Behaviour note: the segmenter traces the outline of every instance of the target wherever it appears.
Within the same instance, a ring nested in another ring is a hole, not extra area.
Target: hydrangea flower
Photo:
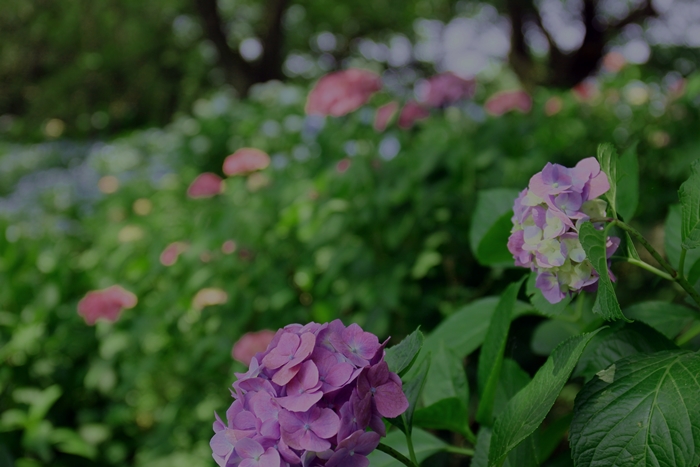
[[[588,259],[580,242],[578,230],[582,222],[595,218],[606,217],[607,202],[598,198],[611,188],[606,174],[601,171],[598,161],[592,157],[580,161],[574,168],[548,163],[541,172],[536,174],[530,179],[529,186],[520,193],[514,204],[513,226],[507,247],[513,256],[516,266],[526,267],[537,272],[536,285],[550,303],[557,303],[571,293],[595,289],[599,276]],[[615,251],[621,241],[615,237],[608,237],[606,252],[608,259]],[[611,272],[611,279],[616,280]]]
[[[293,324],[277,331],[265,350],[253,355],[247,373],[237,373],[231,394],[234,400],[226,413],[226,423],[215,413],[214,433],[210,443],[214,458],[220,467],[365,467],[370,463],[366,456],[377,447],[380,437],[386,435],[382,417],[397,417],[409,407],[400,378],[389,370],[384,358],[384,343],[380,343],[377,337],[355,324],[346,327],[339,319],[327,324],[310,323],[306,325]]]

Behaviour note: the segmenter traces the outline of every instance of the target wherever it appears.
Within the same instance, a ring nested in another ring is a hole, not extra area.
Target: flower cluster
[[[605,217],[607,203],[599,197],[610,189],[609,180],[594,157],[581,160],[574,168],[567,168],[557,164],[548,163],[543,170],[532,177],[528,187],[519,194],[514,204],[513,228],[508,243],[508,249],[513,255],[517,266],[528,267],[537,273],[536,285],[550,303],[558,303],[570,293],[595,288],[599,276],[587,258],[579,239],[578,230],[582,222],[595,218]],[[608,236],[606,253],[609,258],[618,247],[620,239]]]
[[[290,325],[278,331],[265,351],[252,358],[247,374],[239,374],[231,392],[234,401],[226,413],[227,425],[217,415],[213,426],[215,433],[210,443],[214,458],[221,467],[288,467],[292,466],[317,467],[365,467],[370,464],[366,456],[377,447],[380,437],[386,435],[382,417],[397,417],[407,409],[408,402],[403,392],[400,378],[389,370],[384,358],[385,342],[380,344],[376,336],[362,330],[356,323],[346,327],[339,320],[324,324]]]

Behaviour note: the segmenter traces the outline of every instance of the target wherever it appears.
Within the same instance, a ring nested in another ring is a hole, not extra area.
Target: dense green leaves
[[[591,222],[584,222],[579,229],[580,240],[588,258],[599,275],[598,286],[598,290],[593,310],[607,320],[626,319],[621,310],[614,291],[611,280],[608,273],[608,269],[606,253],[606,231],[596,229]]]
[[[684,351],[667,351],[649,355],[637,354],[618,361],[614,365],[614,372],[608,372],[605,379],[593,378],[577,396],[570,437],[576,467],[600,465],[631,466],[654,466],[663,465],[683,467],[696,467],[700,461],[700,383],[698,379],[700,372],[700,357],[697,353]]]
[[[682,207],[679,205],[671,205],[664,226],[664,247],[668,258],[672,266],[678,268],[680,262],[682,239]],[[687,251],[683,269],[686,276],[691,279],[691,271],[700,267],[700,249],[696,248]],[[698,275],[692,283],[696,282],[699,277]]]
[[[625,357],[639,353],[653,353],[665,350],[677,349],[676,345],[661,334],[644,324],[640,323],[626,323],[618,322],[613,325],[601,331],[593,338],[584,351],[574,372],[575,376],[584,376],[589,379],[615,362]]]
[[[617,196],[618,164],[619,162],[617,153],[614,147],[608,143],[598,145],[597,158],[601,166],[601,170],[607,174],[610,185],[610,189],[605,195],[614,216],[617,211]]]
[[[700,317],[696,311],[682,305],[659,301],[649,301],[635,304],[625,309],[625,315],[631,319],[643,322],[655,329],[668,338],[672,339],[678,336],[681,332],[697,322]]]
[[[503,354],[514,307],[524,278],[517,282],[510,284],[501,297],[491,320],[479,358],[477,380],[480,397],[480,401],[475,419],[482,424],[490,425],[492,421],[492,414],[495,394],[503,360]]]
[[[386,350],[385,359],[391,371],[401,376],[407,372],[415,361],[422,347],[424,339],[422,332],[418,329],[405,338],[398,344]]]
[[[481,264],[492,266],[513,266],[512,256],[507,247],[507,242],[512,226],[511,222],[513,203],[518,194],[517,190],[497,188],[495,189],[483,190],[478,193],[476,207],[472,219],[469,236],[472,251]]]
[[[682,244],[682,248],[687,249],[694,249],[700,246],[700,160],[694,162],[691,168],[691,176],[681,186],[679,190],[679,196],[681,204],[682,218],[682,226],[681,230]]]
[[[552,354],[538,371],[530,383],[513,397],[504,410],[497,418],[493,428],[493,435],[489,452],[489,461],[488,466],[501,466],[510,452],[535,431],[547,415],[589,341],[595,336],[596,332],[574,337],[561,344]]]

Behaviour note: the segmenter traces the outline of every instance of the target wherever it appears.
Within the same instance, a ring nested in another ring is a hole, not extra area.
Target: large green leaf
[[[424,339],[422,332],[418,329],[404,339],[398,344],[386,350],[385,359],[391,371],[401,376],[410,369],[422,347]]]
[[[462,399],[455,397],[442,399],[427,407],[422,408],[415,411],[413,421],[414,427],[419,427],[429,429],[436,429],[447,430],[459,433],[467,438],[471,436],[468,424],[469,420],[467,407]]]
[[[583,376],[587,379],[591,378],[597,373],[608,368],[615,362],[625,357],[639,353],[649,354],[665,350],[674,350],[678,347],[663,335],[643,323],[626,323],[618,322],[600,332],[593,338],[584,351],[574,372],[574,376]]]
[[[681,228],[682,230],[682,210],[680,205],[673,205],[669,208],[669,212],[665,222],[664,231],[664,246],[668,259],[672,266],[678,268],[680,258],[682,239]],[[687,252],[685,261],[684,272],[688,277],[692,267],[700,261],[700,249],[696,248]]]
[[[427,352],[435,352],[443,342],[447,349],[451,351],[461,358],[466,356],[474,351],[482,344],[492,316],[500,297],[487,297],[475,301],[467,305],[448,317],[434,330],[425,338],[424,351],[419,355],[418,360],[422,359],[421,355]],[[514,311],[514,317],[533,310],[530,306],[522,302],[517,302]]]
[[[476,416],[477,421],[482,424],[491,425],[494,400],[498,380],[501,370],[502,361],[510,324],[518,293],[522,285],[524,278],[517,282],[510,284],[504,292],[499,301],[490,323],[479,358],[477,376],[477,380],[480,397],[480,401]]]
[[[412,439],[416,456],[419,462],[421,462],[430,456],[444,449],[448,445],[443,441],[422,429],[414,428],[412,435]],[[402,463],[396,460],[392,457],[380,451],[376,450],[368,455],[371,467],[406,467]],[[391,431],[381,442],[408,456],[408,450],[404,434],[400,431]]]
[[[521,443],[508,454],[503,464],[504,467],[537,467],[541,465],[538,455],[538,448],[535,435],[531,435],[525,441]],[[486,427],[482,427],[478,433],[474,456],[469,467],[487,467],[488,463],[488,457],[492,439],[492,432],[490,428]]]
[[[672,339],[676,337],[684,330],[688,328],[694,323],[700,321],[697,312],[687,307],[681,305],[659,301],[651,301],[638,303],[625,309],[625,315],[631,319],[638,320],[645,323],[655,329],[668,338]]]
[[[535,330],[532,337],[531,348],[536,355],[547,356],[563,341],[582,332],[581,326],[573,322],[554,319],[547,320],[539,324]]]
[[[610,189],[605,195],[614,216],[617,211],[617,183],[618,177],[617,173],[618,161],[618,156],[614,147],[608,143],[598,145],[597,158],[601,166],[601,170],[607,174],[610,185]]]
[[[570,435],[574,461],[577,467],[598,466],[657,466],[696,467],[700,462],[700,366],[700,357],[697,353],[686,351],[665,351],[650,355],[640,354],[630,356],[615,363],[606,373],[604,379],[595,378],[585,385],[582,391],[577,395]]]
[[[573,337],[560,345],[552,354],[538,371],[531,382],[511,399],[503,412],[498,415],[493,430],[493,436],[489,452],[489,466],[501,466],[510,452],[537,429],[548,413],[570,375],[585,347],[598,331]]]
[[[493,413],[494,417],[498,417],[501,412],[505,409],[509,401],[521,390],[530,383],[531,378],[525,371],[521,369],[517,362],[506,357],[503,362],[500,376],[495,397]]]
[[[437,351],[431,354],[431,363],[429,371],[429,375],[423,391],[422,399],[424,406],[429,406],[443,399],[450,398],[456,398],[464,402],[466,406],[469,399],[469,389],[463,364],[460,358],[446,348],[445,344],[442,342]]]
[[[619,157],[617,164],[617,176],[616,183],[617,191],[616,196],[617,212],[625,222],[629,222],[633,217],[637,208],[639,196],[639,166],[636,151],[636,144],[631,146]]]
[[[682,247],[689,250],[697,248],[700,244],[700,160],[696,160],[691,167],[691,175],[681,186],[679,190],[679,196],[681,204],[682,218],[681,232],[682,240]]]
[[[513,204],[518,194],[517,190],[501,188],[478,191],[476,207],[472,219],[469,237],[471,249],[477,259],[481,264],[489,266],[513,266],[513,259],[507,248],[507,241],[512,225],[511,221]]]
[[[591,262],[594,268],[599,275],[597,296],[593,309],[594,312],[600,314],[604,319],[609,320],[626,319],[621,310],[618,302],[615,293],[608,271],[606,252],[606,235],[605,231],[597,230],[591,222],[584,222],[579,229],[579,236],[587,257]]]

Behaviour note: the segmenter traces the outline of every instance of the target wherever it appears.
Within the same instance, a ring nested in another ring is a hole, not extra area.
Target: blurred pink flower
[[[405,104],[400,113],[398,120],[398,126],[403,129],[408,129],[412,127],[416,121],[424,119],[430,116],[430,112],[415,101],[411,100]]]
[[[225,254],[231,254],[235,252],[237,247],[236,241],[232,240],[227,240],[222,244],[221,249],[221,251]]]
[[[188,197],[193,198],[209,198],[221,193],[223,189],[222,179],[218,175],[209,172],[205,172],[196,177],[188,188],[187,193]]]
[[[612,51],[604,56],[602,60],[602,66],[605,71],[612,73],[616,73],[623,69],[627,63],[625,58],[620,52]]]
[[[159,259],[162,265],[167,266],[171,266],[175,264],[180,254],[187,250],[188,246],[185,242],[173,242],[166,247],[161,254]]]
[[[266,168],[270,163],[270,158],[267,153],[255,148],[242,148],[235,151],[225,159],[223,165],[223,171],[227,176],[231,176],[245,174]]]
[[[232,358],[246,365],[249,365],[253,357],[259,352],[265,351],[275,335],[275,332],[270,330],[263,330],[256,332],[250,332],[243,335],[234,345],[232,349]]]
[[[339,160],[336,166],[336,171],[341,174],[347,171],[351,164],[351,160],[347,158],[346,158]]]
[[[532,107],[532,99],[529,94],[521,90],[513,90],[511,91],[501,91],[489,97],[484,106],[486,112],[494,116],[500,116],[513,110],[517,110],[524,113],[528,113]]]
[[[457,102],[462,99],[468,98],[473,96],[475,89],[475,81],[463,79],[451,72],[446,72],[430,77],[418,90],[418,100],[422,103],[430,107],[437,108],[446,106]]]
[[[601,95],[597,85],[595,81],[591,80],[586,80],[581,82],[572,88],[573,95],[580,101],[590,101]]]
[[[393,117],[397,111],[399,106],[398,102],[393,101],[379,107],[376,112],[375,116],[374,125],[374,129],[379,132],[383,132],[387,127],[389,122]]]
[[[366,103],[374,93],[381,89],[381,79],[379,75],[367,70],[353,68],[335,72],[323,76],[309,93],[305,109],[307,114],[331,115],[337,117],[345,115],[357,109]]]
[[[545,103],[544,108],[545,113],[547,116],[551,116],[555,115],[561,111],[563,107],[563,100],[557,96],[553,96],[548,99]]]
[[[97,290],[88,292],[78,303],[78,314],[82,316],[88,325],[94,325],[97,320],[101,318],[111,322],[116,322],[122,310],[132,308],[137,304],[137,296],[118,285],[114,285],[105,289]]]

